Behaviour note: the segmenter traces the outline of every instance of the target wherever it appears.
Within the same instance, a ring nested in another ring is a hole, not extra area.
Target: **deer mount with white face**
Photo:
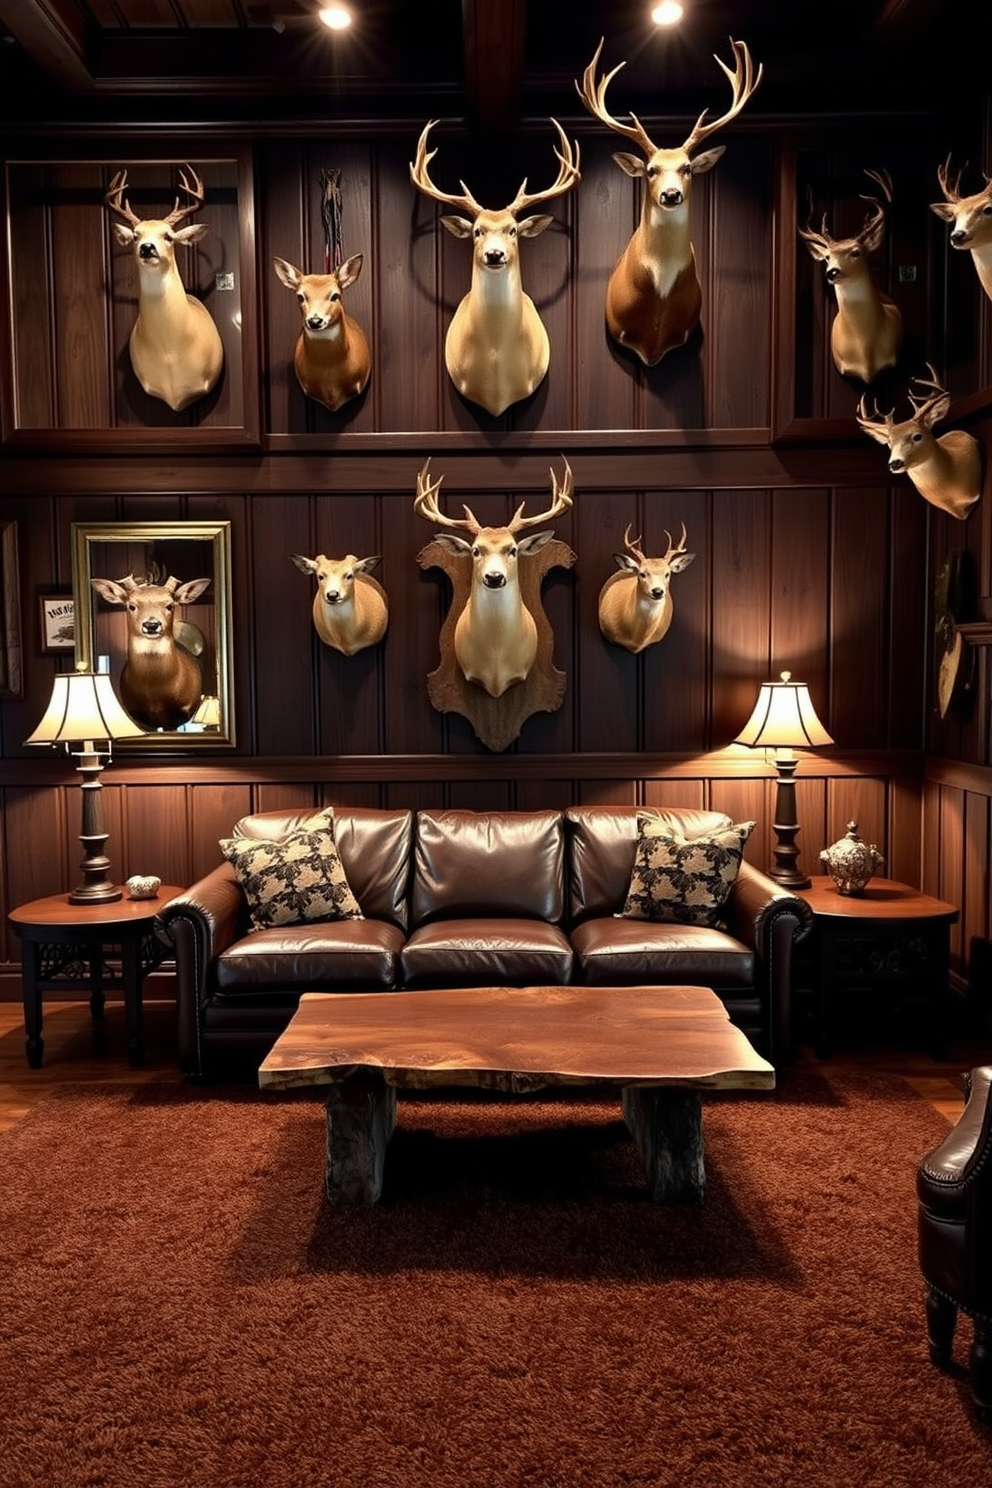
[[[814,259],[824,264],[826,280],[836,294],[836,312],[831,328],[830,343],[833,362],[840,373],[870,384],[881,372],[896,365],[903,343],[903,325],[901,313],[893,300],[877,288],[867,261],[883,242],[886,207],[892,203],[892,189],[889,174],[866,169],[866,173],[881,189],[882,197],[864,196],[872,205],[858,234],[837,240],[828,234],[825,215],[819,232],[808,226],[797,229]]]
[[[606,293],[606,324],[612,337],[650,367],[673,349],[685,345],[700,319],[702,296],[690,234],[690,207],[692,178],[712,169],[725,151],[722,145],[700,152],[697,147],[737,116],[760,84],[763,67],[754,68],[747,44],[732,39],[733,70],[716,55],[714,59],[731,83],[732,105],[718,118],[708,121],[705,108],[681,146],[658,148],[635,114],[625,124],[608,112],[605,101],[608,85],[626,63],[622,62],[597,81],[596,72],[604,43],[602,39],[577,88],[585,107],[608,128],[635,144],[641,153],[617,152],[613,158],[626,174],[644,181],[641,220],[611,274]]]
[[[526,178],[512,201],[502,209],[486,210],[461,181],[461,194],[444,193],[430,179],[429,166],[437,151],[427,151],[428,136],[436,121],[430,121],[421,132],[415,161],[409,164],[411,183],[434,201],[461,209],[467,216],[441,216],[441,222],[452,235],[473,242],[471,288],[455,311],[445,339],[445,362],[451,380],[462,395],[495,416],[532,394],[546,375],[550,360],[549,336],[532,299],[522,289],[519,255],[520,239],[536,237],[554,221],[550,215],[519,216],[525,209],[568,192],[580,180],[578,144],[572,146],[558,122],[551,120],[560,138],[554,153],[559,163],[558,177],[547,190],[528,193]]]
[[[312,619],[317,634],[323,643],[349,657],[379,642],[385,634],[388,623],[388,600],[382,587],[370,574],[380,561],[380,554],[359,559],[350,554],[338,560],[322,554],[315,557],[293,554],[292,560],[296,567],[316,580],[317,586],[312,605]]]
[[[662,640],[667,633],[673,618],[672,577],[689,567],[696,555],[686,551],[686,530],[683,522],[680,542],[674,545],[668,532],[668,548],[663,556],[647,557],[639,546],[640,538],[632,539],[630,524],[626,527],[624,538],[625,552],[613,554],[620,570],[607,579],[599,594],[598,615],[601,632],[607,640],[635,654]]]
[[[951,396],[938,382],[934,368],[928,365],[929,379],[913,379],[918,392],[909,391],[909,399],[914,411],[910,419],[895,423],[893,410],[883,416],[875,406],[870,412],[863,394],[859,404],[857,422],[863,432],[889,449],[888,468],[894,473],[905,473],[925,500],[959,520],[965,520],[981,495],[981,451],[977,440],[964,430],[951,430],[939,436],[932,434],[933,427],[947,416]]]
[[[549,530],[536,532],[529,530],[568,511],[572,504],[572,474],[567,462],[561,484],[551,472],[552,501],[545,511],[526,518],[522,502],[506,526],[483,526],[466,504],[464,518],[447,517],[436,501],[442,478],[429,480],[429,460],[418,474],[415,510],[441,529],[436,539],[417,555],[421,567],[441,567],[451,580],[453,592],[449,613],[440,633],[441,663],[428,677],[428,695],[437,711],[461,713],[471,721],[478,737],[492,750],[504,749],[517,737],[526,718],[539,711],[555,712],[564,699],[565,677],[552,663],[553,635],[541,602],[541,582],[551,567],[571,567],[577,556]]]
[[[188,165],[180,173],[180,184],[191,202],[181,207],[178,195],[172,210],[164,219],[140,219],[126,200],[127,172],[121,169],[114,177],[104,197],[107,208],[123,220],[112,225],[119,245],[132,249],[138,277],[138,315],[129,340],[130,358],[135,375],[146,393],[163,401],[177,413],[212,390],[221,375],[224,357],[222,340],[212,317],[201,301],[186,292],[176,259],[177,245],[192,246],[209,231],[205,224],[179,225],[202,207],[205,195],[202,180]]]
[[[960,194],[961,171],[952,176],[949,156],[938,170],[938,179],[945,201],[931,204],[931,210],[944,221],[951,225],[950,244],[954,249],[970,252],[983,290],[992,299],[992,177],[985,176],[986,185],[982,191],[965,197]]]

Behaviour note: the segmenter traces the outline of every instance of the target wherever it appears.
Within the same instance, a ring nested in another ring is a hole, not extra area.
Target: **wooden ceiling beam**
[[[87,31],[85,18],[73,0],[0,0],[0,22],[58,88],[73,92],[93,92],[94,81],[88,62]]]
[[[527,14],[527,0],[462,0],[465,84],[471,121],[483,133],[496,133],[518,122],[521,106]]]

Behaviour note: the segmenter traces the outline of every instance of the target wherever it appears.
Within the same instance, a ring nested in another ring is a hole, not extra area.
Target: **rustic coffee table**
[[[468,1087],[523,1093],[549,1086],[619,1085],[623,1114],[641,1154],[654,1202],[702,1202],[705,1186],[700,1091],[774,1088],[775,1072],[731,1021],[714,991],[693,986],[621,988],[554,986],[302,995],[299,1009],[259,1068],[259,1085],[269,1089],[328,1085],[326,1192],[331,1203],[375,1203],[381,1195],[386,1147],[396,1122],[396,1088]]]

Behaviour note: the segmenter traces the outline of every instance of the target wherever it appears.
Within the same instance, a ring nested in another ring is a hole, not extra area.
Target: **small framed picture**
[[[73,595],[44,595],[39,599],[41,634],[41,648],[43,653],[56,653],[75,649],[75,620],[74,599]]]

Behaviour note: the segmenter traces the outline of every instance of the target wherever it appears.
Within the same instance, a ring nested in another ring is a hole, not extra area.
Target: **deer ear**
[[[882,242],[884,235],[884,221],[880,221],[873,230],[862,239],[862,248],[867,253],[873,253],[878,249]]]
[[[207,234],[209,230],[206,224],[198,223],[177,230],[173,234],[174,239],[186,245],[190,245],[198,241]]]
[[[884,426],[878,426],[862,420],[858,418],[859,427],[870,437],[880,444],[887,446],[889,445],[889,439],[888,434]]]
[[[463,239],[471,236],[474,224],[466,218],[443,215],[439,220],[451,234],[457,238]]]
[[[520,235],[529,238],[537,236],[550,226],[555,219],[550,215],[538,214],[522,220],[518,223],[518,231]]]
[[[175,604],[185,605],[194,602],[209,586],[212,580],[208,577],[186,582],[177,588],[174,594]]]
[[[347,288],[358,279],[363,265],[363,253],[356,253],[343,262],[336,272],[339,286],[342,289]]]
[[[725,152],[725,146],[720,145],[693,157],[691,161],[691,175],[704,174],[714,167]]]
[[[294,290],[298,288],[302,277],[301,271],[284,258],[273,256],[272,261],[274,269],[281,283],[286,287]]]
[[[472,545],[461,538],[449,533],[436,533],[434,539],[444,550],[457,556],[471,555]]]
[[[518,553],[527,556],[544,547],[554,536],[553,530],[548,530],[529,535],[518,542]]]
[[[614,552],[613,556],[620,570],[636,574],[638,570],[638,565],[634,559],[629,555],[624,553]]]
[[[112,225],[118,243],[122,246],[129,246],[133,243],[135,234],[133,229],[115,221]]]
[[[354,568],[356,573],[370,573],[381,561],[381,555],[369,555],[361,560],[356,561]]]
[[[819,262],[825,261],[829,256],[829,249],[823,244],[816,240],[803,237],[803,239],[809,252],[814,259]]]
[[[102,578],[92,578],[90,582],[93,589],[104,599],[113,606],[127,603],[127,591],[120,583]]]
[[[928,413],[925,422],[927,428],[931,428],[945,418],[949,410],[951,399],[948,392],[934,404]]]
[[[629,152],[614,152],[613,159],[627,175],[634,177],[644,176],[646,168],[646,162],[639,157]]]
[[[696,557],[696,553],[684,553],[674,558],[670,565],[671,572],[678,573],[687,568]]]
[[[946,222],[954,222],[956,213],[954,207],[951,203],[945,202],[930,203],[930,209],[942,220]]]
[[[317,566],[313,559],[297,554],[291,554],[291,559],[295,566],[302,572],[308,575],[316,573]]]

